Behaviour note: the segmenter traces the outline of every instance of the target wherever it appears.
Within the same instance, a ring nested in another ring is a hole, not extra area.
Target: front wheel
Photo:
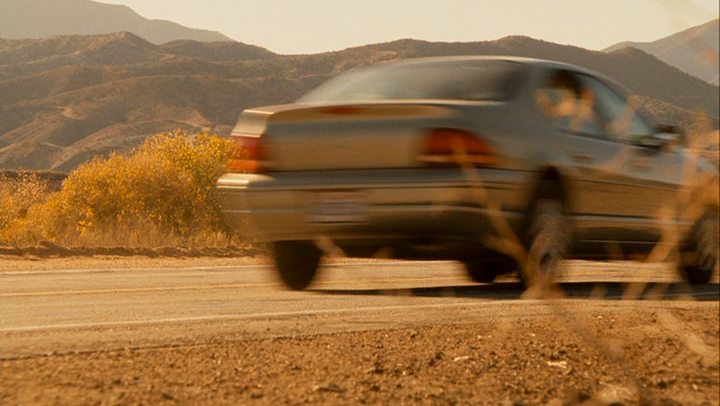
[[[564,205],[560,199],[549,197],[543,197],[535,201],[531,207],[526,238],[527,256],[527,261],[521,272],[521,278],[528,287],[547,288],[555,283],[561,260],[565,258],[568,253],[571,240],[569,225],[566,220]]]
[[[706,215],[700,219],[694,228],[691,237],[688,249],[683,253],[681,262],[679,266],[681,274],[688,283],[693,285],[706,284],[711,280],[713,273],[718,262],[718,247],[719,243],[718,232],[718,219],[716,215]]]
[[[276,269],[283,283],[288,287],[294,290],[303,290],[309,286],[317,273],[322,255],[322,251],[313,243],[308,241],[283,241],[273,243],[273,257]]]

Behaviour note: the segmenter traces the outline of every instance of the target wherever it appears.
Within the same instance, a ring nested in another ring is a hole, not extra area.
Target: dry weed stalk
[[[482,241],[486,246],[513,257],[520,266],[520,271],[531,284],[523,295],[526,298],[540,298],[567,322],[567,327],[576,333],[590,346],[614,362],[626,364],[629,371],[639,370],[637,363],[624,357],[622,351],[615,348],[601,337],[594,335],[588,315],[565,305],[565,293],[552,284],[533,284],[539,271],[519,236],[515,233],[507,220],[502,214],[501,202],[492,200],[485,186],[480,172],[475,166],[461,142],[457,140],[453,145],[453,158],[462,170],[476,203],[488,209],[492,227],[498,236],[488,236]],[[658,220],[664,225],[660,240],[643,262],[649,263],[665,262],[669,259],[682,260],[678,255],[670,255],[678,252],[683,239],[709,207],[718,208],[717,176],[705,177],[697,169],[701,153],[714,142],[709,120],[704,113],[700,133],[691,135],[688,147],[688,159],[684,162],[682,184],[677,196],[678,206],[670,204],[657,213]],[[716,362],[718,351],[706,345],[702,340],[683,329],[681,323],[667,311],[661,311],[660,319],[667,328],[679,335],[690,351],[701,356],[704,362]],[[630,98],[622,115],[609,125],[609,130],[618,135],[628,129],[639,106],[636,99]],[[613,157],[602,164],[601,170],[616,171],[629,159],[633,147],[626,145]],[[623,291],[623,300],[635,300],[645,291],[648,281],[629,283]],[[631,373],[628,376],[638,396],[647,397],[642,384],[634,377],[640,375]],[[606,290],[602,285],[595,285],[589,298],[601,298],[605,296]],[[611,259],[624,259],[619,246],[608,246]],[[598,395],[588,400],[588,404],[600,401]],[[653,294],[659,296],[664,292],[657,290]],[[581,119],[588,119],[585,114]]]

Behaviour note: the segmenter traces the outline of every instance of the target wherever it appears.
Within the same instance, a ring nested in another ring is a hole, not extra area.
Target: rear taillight
[[[229,172],[261,173],[269,167],[267,145],[262,136],[258,135],[232,134],[230,138],[232,142],[232,149],[226,166]]]
[[[419,161],[426,164],[436,166],[459,166],[467,164],[471,164],[477,166],[486,166],[495,164],[497,161],[497,153],[493,147],[480,137],[464,130],[442,128],[444,129],[435,129],[430,132],[425,139],[422,153],[419,158]]]

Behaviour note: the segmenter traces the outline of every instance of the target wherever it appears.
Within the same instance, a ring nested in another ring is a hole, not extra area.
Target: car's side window
[[[537,91],[535,95],[537,104],[545,115],[552,123],[554,127],[561,131],[599,138],[605,138],[605,133],[595,107],[595,95],[574,72],[563,70],[555,70],[549,73],[545,82]]]
[[[595,94],[595,105],[596,113],[601,117],[603,125],[604,131],[608,136],[618,141],[626,143],[634,143],[641,137],[646,136],[653,133],[653,128],[638,112],[638,108],[626,98],[609,87],[597,79],[586,75],[580,75],[585,86]]]

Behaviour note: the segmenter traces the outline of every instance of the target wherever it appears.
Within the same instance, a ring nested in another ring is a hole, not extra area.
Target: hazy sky
[[[492,40],[513,34],[525,35],[558,43],[575,45],[591,49],[600,49],[624,40],[651,41],[692,26],[701,24],[718,17],[718,0],[182,0],[98,0],[105,3],[126,4],[146,18],[170,20],[189,27],[216,30],[236,40],[264,47],[279,53],[311,53],[342,49],[352,46],[410,38],[434,41],[475,41]]]

